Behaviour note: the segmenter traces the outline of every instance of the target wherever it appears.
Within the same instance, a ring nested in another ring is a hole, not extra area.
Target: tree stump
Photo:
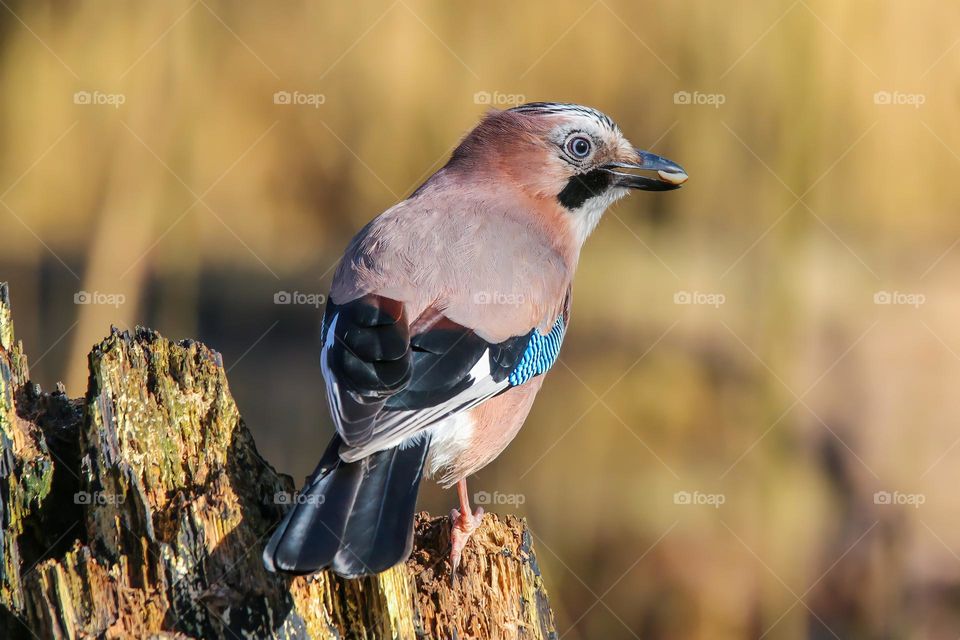
[[[261,564],[261,550],[296,489],[290,477],[278,474],[260,456],[231,396],[220,354],[195,341],[170,342],[148,328],[131,333],[115,330],[89,354],[89,381],[85,398],[69,399],[61,386],[49,394],[30,382],[26,356],[14,336],[7,285],[0,286],[0,638],[370,638],[519,638],[536,640],[556,637],[553,618],[524,521],[488,514],[468,545],[456,584],[450,580],[448,518],[417,514],[415,551],[407,563],[371,578],[348,581],[326,573],[295,578],[269,574]]]

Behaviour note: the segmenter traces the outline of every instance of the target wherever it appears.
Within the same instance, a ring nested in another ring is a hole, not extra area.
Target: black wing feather
[[[413,373],[409,384],[400,392],[388,399],[385,405],[386,410],[413,410],[434,407],[450,399],[468,387],[473,381],[469,373],[490,346],[487,342],[465,327],[449,323],[449,327],[432,329],[411,338],[411,348],[413,363]]]
[[[329,369],[328,385],[336,385],[328,391],[338,423],[338,431],[345,442],[353,447],[364,444],[372,438],[374,421],[388,398],[409,384],[413,372],[409,328],[402,303],[382,296],[369,295],[342,305],[329,304],[326,310],[322,335],[325,345],[322,365]]]

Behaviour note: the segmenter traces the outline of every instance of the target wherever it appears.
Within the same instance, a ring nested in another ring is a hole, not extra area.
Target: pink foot
[[[479,506],[472,515],[468,509],[462,513],[457,509],[453,509],[450,514],[452,523],[450,536],[451,544],[450,556],[452,579],[455,583],[457,569],[460,563],[462,552],[475,529],[480,526],[484,513],[484,509]]]

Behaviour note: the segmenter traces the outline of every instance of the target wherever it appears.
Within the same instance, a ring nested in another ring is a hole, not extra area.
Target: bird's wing
[[[547,371],[557,358],[568,320],[568,303],[545,334],[533,326],[526,332],[497,343],[488,342],[474,330],[451,320],[435,309],[428,309],[412,322],[407,319],[403,303],[381,296],[369,294],[344,304],[330,304],[325,315],[321,360],[331,412],[344,445],[341,449],[341,458],[352,461],[397,445],[418,432],[452,415],[469,409],[513,386],[517,386]]]

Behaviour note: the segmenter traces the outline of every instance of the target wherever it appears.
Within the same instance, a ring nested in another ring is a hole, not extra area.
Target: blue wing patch
[[[558,358],[566,327],[561,313],[550,332],[545,335],[535,330],[532,333],[523,355],[509,376],[509,382],[511,386],[519,386],[534,377],[548,371]]]

